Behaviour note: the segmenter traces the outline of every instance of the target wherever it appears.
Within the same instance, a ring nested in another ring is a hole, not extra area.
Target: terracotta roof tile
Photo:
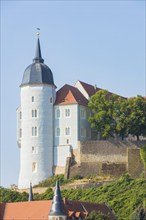
[[[37,201],[25,202],[5,203],[1,203],[0,206],[0,220],[13,220],[11,219],[18,220],[27,220],[25,219],[34,220],[48,220],[48,215],[50,211],[52,203],[52,201],[51,200],[47,200],[45,201]],[[64,205],[64,211],[68,214],[68,218],[69,220],[71,216],[74,216],[77,220],[80,216],[85,219],[88,215],[90,213],[94,210],[103,212],[104,214],[110,213],[110,219],[112,220],[116,220],[116,218],[110,209],[104,204],[96,204],[87,202],[73,201],[67,200],[65,204]]]
[[[13,220],[11,219],[18,220],[27,220],[25,219],[34,220],[48,220],[48,214],[50,210],[52,203],[52,201],[50,200],[48,201],[38,201],[24,202],[8,203],[4,203],[0,204],[0,214],[1,212],[0,220]]]
[[[56,96],[56,100],[55,104],[57,105],[61,104],[59,105],[68,104],[78,104],[86,106],[88,105],[88,101],[79,90],[75,87],[71,86],[67,84],[65,84],[61,89],[57,91]]]

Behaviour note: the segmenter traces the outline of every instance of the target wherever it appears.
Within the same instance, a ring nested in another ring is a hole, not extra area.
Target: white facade
[[[41,181],[52,175],[53,159],[53,106],[55,99],[55,87],[51,85],[37,85],[33,86],[28,85],[21,87],[21,107],[19,107],[17,111],[18,123],[18,134],[19,138],[17,138],[19,143],[20,149],[20,171],[18,187],[21,188],[28,188],[29,182],[31,181],[33,185],[37,184]]]
[[[26,68],[24,72],[22,82],[20,87],[21,89],[21,102],[20,107],[17,108],[17,141],[20,152],[20,168],[18,188],[28,188],[30,182],[34,185],[53,175],[54,167],[61,167],[65,168],[66,164],[67,158],[72,156],[73,150],[77,150],[79,141],[89,140],[91,137],[91,129],[88,120],[88,109],[87,104],[90,97],[79,80],[74,87],[66,85],[60,89],[56,96],[55,86],[52,72],[48,66],[44,64],[41,54],[40,42],[38,37],[36,48],[35,58],[33,59],[33,63]]]

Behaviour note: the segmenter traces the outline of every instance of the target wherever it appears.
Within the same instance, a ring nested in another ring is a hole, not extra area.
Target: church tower
[[[20,149],[20,168],[18,188],[28,188],[31,180],[33,185],[37,184],[41,181],[52,175],[53,161],[53,107],[56,97],[56,87],[54,83],[53,76],[52,72],[48,66],[44,64],[44,61],[41,54],[41,49],[40,45],[39,34],[38,35],[35,57],[32,64],[28,66],[24,72],[22,82],[20,86],[21,92],[21,104],[17,111],[17,142]]]

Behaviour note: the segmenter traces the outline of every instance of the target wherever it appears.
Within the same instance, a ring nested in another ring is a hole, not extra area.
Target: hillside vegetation
[[[109,184],[104,184],[103,186],[97,187],[78,189],[71,189],[67,190],[67,189],[61,191],[63,199],[64,197],[70,200],[74,200],[87,201],[97,203],[105,203],[114,210],[115,213],[118,218],[118,220],[133,220],[132,216],[134,211],[140,207],[142,207],[146,208],[146,180],[142,178],[137,179],[133,179],[128,176],[130,175],[124,175],[117,180]],[[1,202],[27,201],[28,197],[28,194],[24,192],[25,193],[19,193],[15,191],[7,190],[9,189],[0,188],[0,198]],[[53,191],[52,188],[48,188],[44,193],[40,194],[34,194],[34,200],[45,200],[52,199],[53,195]],[[54,185],[54,182],[51,184]],[[136,218],[139,219],[141,218]]]

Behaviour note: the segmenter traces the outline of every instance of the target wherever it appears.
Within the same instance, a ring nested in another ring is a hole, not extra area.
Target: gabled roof
[[[73,104],[78,104],[86,106],[88,105],[88,101],[79,90],[75,87],[71,86],[67,84],[65,84],[61,89],[57,91],[56,96],[56,100],[55,105]]]
[[[24,202],[4,203],[0,203],[0,219],[3,220],[13,220],[11,219],[18,220],[28,219],[31,220],[48,220],[48,215],[51,209],[52,204],[52,200],[48,200],[44,201],[40,201]],[[63,203],[63,207],[66,214],[67,214],[68,218],[66,219],[70,219],[69,217],[74,216],[76,220],[77,218],[81,216],[82,218],[86,218],[93,210],[100,211],[105,214],[109,213],[110,215],[110,220],[115,220],[117,219],[109,208],[104,204],[97,204],[86,202],[75,201],[65,200]]]
[[[96,85],[94,86],[81,81],[79,81],[82,86],[89,96],[90,97],[100,90],[105,90],[103,89],[96,87]],[[108,96],[109,98],[112,94],[116,94],[108,91]],[[118,95],[119,96],[124,99],[127,99],[125,97]]]
[[[11,219],[18,220],[28,219],[31,220],[48,220],[48,213],[51,207],[52,201],[50,200],[48,201],[40,201],[24,202],[6,203],[4,203],[0,204],[0,220],[13,220]]]
[[[95,94],[97,91],[101,90],[101,89],[96,87],[96,85],[94,86],[81,81],[79,81],[80,83],[88,94],[89,96],[89,97]]]

